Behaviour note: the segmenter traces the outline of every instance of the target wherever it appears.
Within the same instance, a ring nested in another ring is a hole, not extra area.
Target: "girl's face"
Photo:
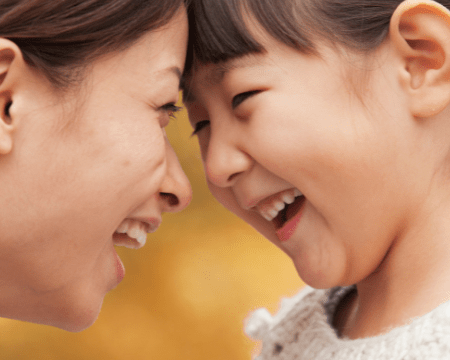
[[[164,131],[178,98],[180,75],[183,71],[187,41],[187,21],[185,12],[180,11],[167,26],[145,35],[127,50],[102,58],[93,64],[79,91],[62,101],[45,80],[30,69],[21,78],[17,92],[12,94],[11,118],[15,131],[12,151],[1,158],[2,209],[0,219],[2,232],[0,258],[0,307],[2,316],[56,326],[71,331],[79,331],[91,325],[98,315],[105,294],[116,286],[124,275],[123,267],[114,248],[115,244],[127,243],[138,248],[138,242],[115,232],[125,219],[148,232],[156,230],[163,212],[180,210],[188,204],[191,196],[190,186],[167,139]]]
[[[319,48],[322,57],[304,55],[268,37],[256,37],[266,48],[266,53],[252,55],[219,64],[198,65],[190,82],[187,105],[191,122],[199,141],[210,191],[221,203],[254,227],[291,257],[301,278],[313,287],[322,288],[355,283],[369,276],[381,263],[423,198],[425,181],[419,166],[414,162],[416,129],[408,114],[406,97],[396,79],[398,61],[385,43],[373,56],[379,61],[370,68],[358,65],[361,59],[345,57],[326,47]],[[367,75],[365,79],[349,75],[349,68]],[[355,94],[361,87],[360,98]]]

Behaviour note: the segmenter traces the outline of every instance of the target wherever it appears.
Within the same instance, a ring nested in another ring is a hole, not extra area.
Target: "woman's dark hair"
[[[101,55],[124,49],[142,36],[145,32],[159,28],[168,22],[184,2],[183,0],[0,0],[0,37],[7,38],[19,46],[27,63],[40,71],[57,87],[65,87],[77,79],[77,75],[88,63]]]
[[[203,63],[218,63],[249,54],[264,52],[263,46],[257,42],[245,26],[249,22],[243,18],[249,15],[270,35],[277,40],[304,53],[316,53],[313,39],[323,39],[346,46],[351,49],[366,52],[377,48],[387,36],[391,16],[402,0],[192,0],[188,10],[190,25],[190,42],[186,68],[186,77],[190,72],[194,60]],[[450,9],[450,0],[440,0],[441,4]]]

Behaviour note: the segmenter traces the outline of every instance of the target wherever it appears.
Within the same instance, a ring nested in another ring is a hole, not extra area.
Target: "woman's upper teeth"
[[[271,221],[277,216],[279,212],[285,208],[286,204],[292,204],[295,200],[295,198],[302,195],[302,194],[299,190],[294,188],[279,193],[259,203],[256,207],[257,210],[266,220]]]
[[[122,234],[120,233],[126,234],[131,238],[136,239],[140,247],[144,246],[147,238],[148,226],[140,221],[129,219],[125,219],[119,226],[116,231],[117,233]],[[128,246],[131,248],[136,248],[133,246]],[[126,243],[122,245],[127,247]]]

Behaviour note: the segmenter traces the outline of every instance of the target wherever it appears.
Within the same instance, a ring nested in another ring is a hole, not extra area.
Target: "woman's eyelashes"
[[[261,92],[263,90],[251,90],[253,91],[244,92],[237,95],[233,97],[232,102],[232,108],[235,109],[242,103],[247,99]]]
[[[182,110],[184,108],[175,105],[175,103],[170,103],[163,105],[161,109],[166,112],[169,116],[171,118],[175,118],[176,113]]]
[[[165,127],[169,124],[170,120],[171,119],[175,119],[176,113],[183,109],[182,107],[176,106],[174,102],[163,105],[163,106],[159,107],[161,108],[159,109],[162,113],[160,117],[160,121],[161,127]]]

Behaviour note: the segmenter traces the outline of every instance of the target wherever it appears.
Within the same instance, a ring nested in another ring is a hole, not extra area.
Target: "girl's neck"
[[[368,277],[357,284],[357,293],[347,296],[343,301],[335,319],[335,324],[342,337],[353,339],[379,335],[394,327],[405,325],[413,318],[421,316],[431,311],[444,302],[450,300],[450,268],[447,263],[450,255],[450,207],[445,211],[446,216],[425,216],[407,231],[396,239],[380,266]],[[433,208],[436,212],[443,209]]]

